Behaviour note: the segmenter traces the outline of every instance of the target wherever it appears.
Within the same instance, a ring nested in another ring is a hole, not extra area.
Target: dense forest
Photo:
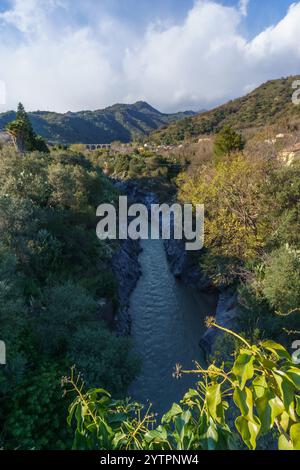
[[[138,361],[131,353],[129,340],[115,335],[101,319],[104,306],[111,303],[113,309],[117,301],[115,281],[110,261],[117,246],[99,241],[95,234],[96,219],[95,208],[99,203],[115,200],[117,192],[98,166],[83,155],[72,152],[55,151],[51,153],[27,152],[23,155],[9,147],[1,150],[0,161],[1,188],[0,203],[1,242],[0,246],[1,294],[0,332],[7,345],[7,366],[0,369],[0,388],[1,442],[7,448],[65,448],[69,446],[71,436],[65,424],[68,400],[62,398],[60,378],[68,372],[70,365],[76,363],[84,375],[86,382],[94,386],[100,383],[112,390],[120,397],[138,371]]]
[[[300,163],[295,156],[285,162],[282,142],[267,144],[259,131],[250,139],[226,125],[214,137],[212,148],[201,155],[164,154],[136,149],[125,155],[107,151],[79,152],[77,146],[66,149],[39,147],[46,144],[36,135],[24,109],[20,105],[16,120],[8,124],[7,130],[14,138],[15,148],[4,144],[0,154],[0,330],[7,346],[7,365],[0,368],[0,397],[1,447],[9,449],[138,449],[254,449],[266,441],[271,448],[300,449],[300,370],[292,358],[292,342],[299,337],[300,277]],[[192,258],[215,289],[230,285],[238,294],[238,317],[233,330],[217,324],[213,317],[207,319],[207,327],[222,331],[205,369],[196,363],[193,371],[184,370],[178,363],[174,371],[174,380],[185,374],[195,374],[195,386],[161,418],[154,416],[156,411],[127,399],[127,388],[139,372],[139,359],[133,352],[130,338],[116,335],[114,326],[104,321],[103,310],[108,304],[116,313],[118,301],[116,277],[112,269],[112,257],[119,248],[119,241],[99,241],[96,236],[96,207],[103,202],[116,202],[119,195],[111,177],[126,180],[139,180],[144,187],[156,188],[161,199],[205,205],[205,248]],[[287,141],[297,141],[299,132],[295,129]]]

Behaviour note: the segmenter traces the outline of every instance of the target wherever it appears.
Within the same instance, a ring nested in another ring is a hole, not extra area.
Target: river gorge
[[[140,241],[142,250],[139,257],[142,274],[130,298],[129,312],[131,319],[131,335],[135,350],[141,358],[142,362],[141,372],[139,376],[129,389],[129,395],[134,399],[143,403],[152,402],[154,411],[160,414],[166,412],[174,402],[178,402],[190,386],[194,385],[196,380],[195,376],[183,376],[179,381],[173,378],[172,373],[176,363],[180,363],[184,368],[192,369],[194,359],[203,364],[204,358],[199,343],[200,339],[204,332],[204,318],[215,310],[215,299],[210,295],[198,292],[175,278],[168,263],[163,241],[150,239]]]
[[[187,390],[195,385],[197,379],[195,375],[184,375],[179,381],[173,377],[175,365],[180,364],[185,370],[194,369],[194,361],[198,361],[201,365],[205,365],[205,356],[213,351],[217,331],[213,329],[206,330],[204,323],[206,316],[215,316],[219,324],[230,327],[236,315],[236,294],[229,289],[216,289],[185,250],[184,241],[155,239],[149,238],[145,240],[123,240],[120,248],[113,260],[113,267],[118,283],[119,310],[116,319],[116,329],[119,335],[131,336],[134,350],[141,360],[141,370],[139,375],[129,388],[128,395],[133,399],[143,404],[152,403],[152,410],[161,415],[171,407],[173,402],[179,402]],[[130,203],[143,203],[150,210],[152,204],[158,202],[158,195],[144,188],[134,180],[114,182],[121,194],[127,194]]]

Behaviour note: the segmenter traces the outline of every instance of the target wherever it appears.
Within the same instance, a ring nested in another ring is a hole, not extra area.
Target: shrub
[[[112,332],[111,333],[102,322],[95,322],[79,329],[73,336],[68,354],[69,363],[75,364],[82,373],[85,381],[89,387],[95,387],[99,382],[105,387],[109,387],[117,397],[122,397],[126,392],[127,388],[137,375],[139,368],[139,364],[138,359],[131,353],[131,343],[128,338],[118,337]]]
[[[245,143],[243,138],[241,134],[237,133],[234,129],[229,126],[225,126],[216,136],[214,144],[214,153],[215,157],[220,158],[218,157],[228,156],[235,152],[239,152],[243,150]]]
[[[23,382],[10,396],[10,404],[9,417],[6,423],[5,430],[5,436],[6,448],[16,450],[66,449],[70,446],[72,433],[64,424],[64,417],[68,408],[69,400],[62,396],[60,385],[60,380],[63,370],[59,365],[52,362],[50,363],[43,363],[35,370],[27,374],[26,378]]]
[[[94,317],[96,307],[96,303],[86,290],[70,281],[64,284],[45,288],[42,293],[42,304],[40,307],[39,312],[35,320],[35,325],[43,352],[50,354],[62,354],[67,351],[72,341],[74,333],[86,322],[91,321]]]
[[[272,307],[280,312],[285,314],[300,307],[300,252],[289,247],[286,246],[272,252],[268,257],[263,284],[263,292]]]

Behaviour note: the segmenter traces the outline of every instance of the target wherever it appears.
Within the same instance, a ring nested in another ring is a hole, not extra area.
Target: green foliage
[[[74,449],[131,450],[209,450],[232,449],[237,446],[237,435],[241,438],[245,446],[251,450],[256,449],[257,441],[272,430],[276,430],[279,449],[300,450],[299,436],[300,418],[300,368],[294,365],[289,354],[283,346],[272,341],[265,341],[259,346],[249,344],[245,339],[233,332],[217,325],[210,318],[209,325],[223,330],[238,339],[240,343],[236,350],[233,364],[229,367],[210,365],[206,371],[197,364],[195,371],[185,371],[177,364],[175,374],[178,378],[183,374],[192,374],[204,376],[197,383],[197,387],[188,391],[179,404],[173,404],[172,408],[162,417],[159,425],[149,408],[144,412],[142,405],[128,400],[116,402],[104,389],[93,389],[86,392],[80,376],[76,378],[72,369],[71,377],[63,379],[65,386],[76,393],[76,397],[69,409],[68,424],[75,427]],[[235,411],[235,430],[229,426],[233,407]]]
[[[64,449],[71,444],[71,434],[69,429],[65,426],[64,421],[65,410],[69,403],[67,399],[63,397],[60,387],[60,378],[63,372],[58,366],[48,363],[44,363],[37,367],[38,368],[27,375],[21,386],[17,388],[10,394],[9,417],[6,423],[6,448],[16,450],[28,449],[31,450],[38,450],[47,448],[56,449]]]
[[[48,157],[43,154],[38,153],[26,154],[22,158],[14,151],[7,149],[1,153],[0,170],[1,194],[8,197],[13,197],[22,200],[28,200],[38,205],[42,206],[46,205],[50,194],[51,190],[47,175]]]
[[[110,175],[120,178],[129,178],[134,179],[147,178],[159,181],[163,180],[169,182],[175,178],[182,169],[182,163],[177,159],[171,156],[165,157],[150,151],[142,150],[136,150],[130,154],[123,154],[101,158],[99,160],[103,166],[105,165]]]
[[[264,220],[264,224],[268,227],[268,249],[278,248],[287,243],[292,246],[299,246],[300,242],[300,169],[299,162],[295,162],[292,166],[282,166],[284,167],[274,165],[268,175],[262,188],[263,203],[262,212]]]
[[[160,128],[165,125],[195,114],[192,112],[181,112],[173,114],[163,114],[146,103],[141,101],[131,105],[123,104],[117,104],[101,110],[61,114],[52,112],[40,111],[28,114],[35,131],[46,139],[52,142],[58,142],[60,146],[73,143],[105,144],[117,141],[122,142],[129,142],[143,137],[152,131]],[[5,113],[0,115],[0,128],[5,126],[8,118],[15,119],[15,113]],[[77,150],[83,151],[83,147],[76,147]]]
[[[137,367],[128,342],[109,331],[107,325],[100,321],[101,309],[98,304],[99,298],[116,307],[116,282],[111,267],[111,259],[116,246],[97,239],[95,231],[96,223],[96,208],[100,203],[114,201],[117,193],[98,165],[77,152],[55,151],[49,155],[41,152],[25,153],[22,157],[14,150],[6,148],[1,151],[0,166],[0,322],[1,340],[5,340],[7,352],[7,364],[0,369],[0,397],[1,445],[5,448],[39,449],[64,448],[69,446],[67,433],[63,424],[68,403],[62,399],[58,384],[60,376],[64,373],[66,360],[73,362],[78,360],[91,386],[99,379],[118,394],[124,390],[135,375]],[[91,363],[87,360],[90,353]],[[95,364],[95,371],[90,367]]]
[[[177,179],[180,201],[205,205],[205,248],[195,256],[201,269],[206,273],[214,284],[218,286],[237,284],[239,291],[239,328],[252,337],[257,330],[259,337],[279,338],[285,345],[288,339],[287,333],[299,332],[300,323],[299,319],[300,291],[299,253],[300,245],[299,235],[300,165],[296,162],[289,166],[284,166],[274,159],[270,160],[259,154],[254,155],[245,153],[241,155],[235,154],[214,163],[204,164],[193,174],[181,174]]]
[[[215,157],[218,158],[231,155],[233,153],[242,151],[245,145],[244,139],[241,134],[237,133],[234,129],[229,126],[226,126],[216,135],[214,143],[214,149],[213,149]]]
[[[293,104],[291,98],[292,83],[300,78],[299,76],[291,76],[291,77],[272,80],[260,86],[245,96],[228,102],[212,110],[198,114],[175,123],[171,124],[167,127],[153,133],[151,138],[157,142],[168,144],[183,140],[194,139],[200,135],[206,134],[217,133],[225,126],[229,126],[235,129],[242,129],[263,127],[276,123],[285,125],[288,120],[290,123],[299,122],[299,110]]]
[[[44,141],[41,137],[36,135],[33,129],[32,125],[23,105],[19,102],[18,109],[16,115],[16,120],[9,122],[6,126],[6,130],[11,136],[14,142],[16,148],[19,152],[24,153],[25,151],[30,152],[35,150],[48,153],[49,149]]]
[[[108,331],[101,322],[94,322],[79,328],[72,336],[68,355],[69,363],[76,364],[79,369],[84,372],[84,380],[89,387],[95,387],[99,382],[105,387],[109,387],[112,392],[116,396],[122,397],[126,392],[127,388],[136,377],[140,365],[136,356],[132,353],[130,340],[128,338],[118,337],[113,333]]]
[[[259,213],[261,187],[264,181],[264,167],[260,161],[253,161],[242,155],[235,155],[217,163],[204,166],[197,174],[191,176],[187,174],[180,175],[177,180],[179,188],[179,198],[181,202],[191,202],[194,207],[198,204],[205,204],[205,250],[200,255],[200,262],[202,267],[211,277],[216,284],[229,284],[238,277],[240,271],[244,264],[255,257],[263,245],[263,239],[261,235],[261,223],[258,217]]]
[[[25,306],[25,300],[22,293],[22,278],[17,271],[17,261],[15,255],[2,245],[0,245],[0,324],[1,338],[5,339],[7,346],[7,364],[0,367],[0,396],[11,392],[22,380],[26,371],[27,358],[22,350],[23,336],[26,331],[26,325],[28,318]]]
[[[267,260],[264,279],[263,282],[263,294],[269,302],[271,306],[279,312],[287,315],[290,311],[298,309],[300,305],[300,252],[287,246],[286,246],[272,252],[269,256]]]
[[[67,283],[45,288],[42,292],[42,305],[38,308],[39,312],[37,316],[35,328],[37,329],[39,339],[43,352],[53,354],[65,354],[73,340],[73,336],[78,329],[93,320],[96,309],[96,301],[89,295],[87,291],[78,285],[69,282]]]

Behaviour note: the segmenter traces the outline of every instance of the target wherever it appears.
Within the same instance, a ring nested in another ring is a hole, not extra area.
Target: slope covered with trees
[[[76,143],[110,143],[114,141],[128,142],[142,137],[164,125],[194,114],[193,112],[185,112],[173,114],[164,114],[142,101],[132,104],[117,104],[101,110],[94,111],[70,112],[62,114],[52,112],[40,111],[29,113],[29,117],[35,132],[50,142],[67,144]],[[0,114],[0,129],[5,127],[9,122],[16,118],[16,114],[12,111],[6,113]]]
[[[60,378],[67,373],[71,364],[77,363],[88,385],[95,386],[100,382],[121,397],[138,371],[138,362],[131,352],[129,339],[117,337],[102,320],[105,304],[112,310],[117,307],[116,282],[111,266],[111,259],[118,246],[98,241],[95,231],[96,222],[95,209],[102,202],[112,202],[118,195],[99,167],[81,154],[70,152],[28,152],[21,154],[6,146],[0,153],[0,320],[1,340],[5,341],[7,353],[6,364],[0,367],[0,446],[10,449],[47,449],[67,448],[70,444],[70,436],[65,423],[69,399],[61,397]]]
[[[255,128],[278,123],[285,124],[288,120],[291,125],[300,123],[300,106],[295,106],[292,102],[292,96],[295,90],[292,87],[293,82],[300,79],[300,75],[276,80],[272,80],[264,84],[245,96],[231,101],[210,111],[197,115],[193,117],[189,117],[153,133],[151,137],[155,141],[165,143],[170,143],[183,140],[196,138],[201,135],[215,133],[227,125],[240,130],[255,127]]]
[[[287,164],[280,157],[280,149],[267,152],[264,145],[260,148],[248,142],[243,151],[238,149],[232,150],[239,134],[225,129],[215,138],[215,157],[204,161],[190,171],[180,174],[177,179],[179,200],[183,203],[205,204],[205,248],[194,256],[198,264],[214,285],[219,287],[234,286],[239,293],[239,322],[241,330],[251,337],[279,339],[289,345],[296,339],[300,329],[300,297],[299,292],[300,266],[299,261],[300,240],[299,236],[300,230],[299,202],[300,198],[300,162],[296,157]]]

